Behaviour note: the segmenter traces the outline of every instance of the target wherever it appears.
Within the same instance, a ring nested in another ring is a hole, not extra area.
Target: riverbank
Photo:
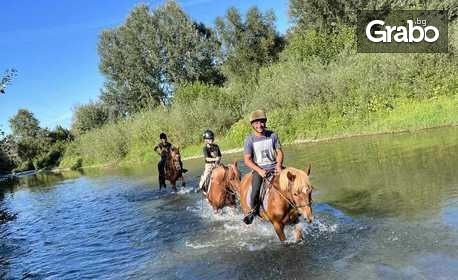
[[[452,73],[457,73],[458,65],[454,53],[455,41],[450,45],[450,54],[360,54],[355,51],[353,39],[348,39],[349,44],[329,60],[324,61],[319,55],[296,56],[293,48],[286,48],[279,61],[262,68],[252,77],[247,77],[244,81],[233,80],[220,87],[199,82],[184,85],[177,89],[173,101],[169,106],[152,108],[112,122],[77,136],[73,142],[69,143],[59,168],[75,168],[105,165],[134,165],[157,163],[158,157],[153,148],[158,142],[160,132],[166,132],[170,142],[181,147],[182,158],[199,157],[202,151],[201,133],[206,129],[212,129],[216,135],[216,141],[224,151],[238,151],[243,145],[244,139],[251,131],[248,119],[250,112],[257,109],[265,109],[268,116],[268,127],[278,134],[283,143],[305,142],[369,134],[387,133],[458,124],[458,77]],[[301,47],[307,49],[312,42],[307,42]],[[454,26],[450,34],[457,32]]]
[[[310,135],[310,137],[301,137],[293,138],[289,135],[284,133],[286,128],[273,127],[273,131],[278,131],[284,145],[303,143],[314,143],[323,142],[352,137],[362,137],[371,135],[413,132],[426,129],[432,129],[442,127],[456,127],[458,124],[458,113],[455,108],[458,108],[458,99],[456,95],[451,97],[441,97],[429,99],[425,102],[413,102],[409,100],[399,101],[395,109],[382,113],[378,112],[370,115],[366,120],[351,120],[340,119],[341,126],[336,125],[335,119],[322,123],[321,129],[310,131],[294,131],[294,135]],[[246,121],[242,121],[233,126],[224,137],[218,137],[217,142],[221,147],[224,154],[238,153],[242,151],[243,141],[244,137],[251,131]],[[118,166],[131,166],[147,164],[152,165],[156,163],[158,158],[154,156],[148,156],[136,158],[131,155],[121,160],[105,163],[82,165],[83,168],[112,168]],[[182,154],[184,160],[192,159],[201,157],[202,144],[197,144],[183,147]],[[135,154],[143,153],[145,155],[153,154],[151,146],[137,147]],[[72,169],[68,166],[61,166],[53,171],[56,172]],[[243,130],[245,133],[238,133],[238,139],[234,138],[235,131]],[[301,116],[298,112],[297,117]],[[239,127],[243,125],[243,129]]]

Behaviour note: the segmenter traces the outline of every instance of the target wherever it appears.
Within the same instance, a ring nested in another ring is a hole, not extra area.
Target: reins
[[[298,209],[311,206],[312,202],[310,199],[309,202],[307,205],[297,205],[289,199],[279,190],[275,187],[273,186],[272,181],[272,180],[275,176],[276,175],[272,175],[270,180],[266,178],[264,178],[264,182],[265,181],[270,185],[269,188],[273,188],[290,206],[290,207],[294,209]]]

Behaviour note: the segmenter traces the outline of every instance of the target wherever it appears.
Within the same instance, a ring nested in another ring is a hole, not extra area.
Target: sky
[[[7,88],[5,94],[0,94],[0,130],[10,134],[9,120],[20,109],[29,109],[40,122],[40,126],[52,129],[59,125],[70,128],[74,106],[97,100],[104,82],[104,78],[98,69],[99,59],[97,52],[98,35],[105,29],[122,25],[131,10],[138,4],[146,4],[152,9],[164,3],[163,1],[107,0],[2,0],[0,6],[1,19],[0,26],[0,77],[9,68],[17,69],[18,74]],[[276,25],[279,32],[284,33],[289,26],[287,13],[288,7],[288,0],[239,0],[235,1],[201,0],[183,0],[178,2],[192,19],[213,27],[216,16],[223,16],[229,7],[234,6],[244,13],[252,6],[257,6],[261,11],[273,10],[277,18]]]

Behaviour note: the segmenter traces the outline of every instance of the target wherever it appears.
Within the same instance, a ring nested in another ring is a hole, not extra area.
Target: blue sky
[[[0,5],[1,16],[0,31],[0,76],[9,68],[18,69],[18,75],[7,89],[5,94],[0,95],[0,129],[8,133],[10,132],[8,120],[22,107],[32,111],[42,127],[54,128],[57,124],[70,127],[73,107],[77,104],[83,104],[97,99],[104,80],[98,69],[99,59],[97,53],[98,34],[104,29],[121,25],[133,7],[138,4],[145,3],[154,8],[165,1],[105,0],[4,0]],[[230,6],[234,6],[243,12],[255,5],[263,11],[273,9],[277,18],[276,24],[279,32],[284,33],[288,27],[287,0],[249,0],[228,1],[206,0],[184,0],[178,2],[193,19],[213,26],[214,20],[217,16],[223,16]]]

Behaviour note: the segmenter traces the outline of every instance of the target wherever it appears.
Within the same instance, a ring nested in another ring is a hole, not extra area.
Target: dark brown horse
[[[183,188],[185,184],[184,178],[182,174],[182,170],[180,162],[181,162],[181,158],[180,151],[178,147],[172,147],[170,151],[170,153],[167,157],[165,167],[165,179],[169,181],[171,183],[172,189],[173,191],[177,191],[176,185],[176,181],[181,180]]]
[[[280,175],[276,175],[272,178],[271,182],[267,182],[267,189],[265,198],[260,209],[259,216],[263,219],[271,222],[279,239],[283,242],[286,238],[284,232],[284,226],[290,224],[296,224],[295,232],[295,236],[297,240],[303,239],[301,227],[297,224],[300,214],[310,223],[313,221],[312,202],[312,192],[313,188],[309,179],[310,167],[305,171],[290,167],[283,170]],[[246,216],[251,208],[247,199],[251,190],[252,175],[249,173],[244,176],[240,184],[240,197],[242,210]]]
[[[210,184],[208,189],[207,196],[208,201],[215,211],[221,209],[226,206],[236,206],[236,190],[237,192],[241,176],[237,166],[236,160],[234,163],[226,166],[222,165],[212,170]]]

